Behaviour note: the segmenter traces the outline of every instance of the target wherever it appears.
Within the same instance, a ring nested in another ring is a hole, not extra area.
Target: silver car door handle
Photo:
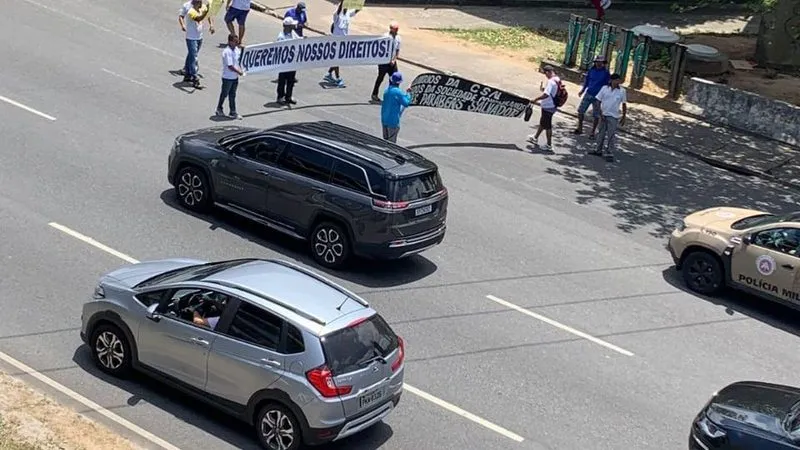
[[[260,170],[256,170],[256,172],[262,175],[266,176],[270,176],[270,173],[268,171],[259,169]]]
[[[191,342],[196,344],[199,345],[207,346],[210,344],[209,341],[205,340],[201,338],[190,338]]]
[[[264,358],[260,360],[261,363],[272,366],[276,367],[280,367],[282,365],[281,364],[278,360]]]
[[[312,187],[313,190],[317,192],[324,193],[326,192],[326,190],[322,188],[318,187]]]

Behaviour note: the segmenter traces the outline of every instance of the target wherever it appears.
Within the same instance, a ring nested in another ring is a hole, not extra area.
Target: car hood
[[[252,132],[259,131],[258,128],[227,125],[222,126],[218,126],[203,128],[181,134],[178,138],[180,141],[187,140],[198,140],[206,142],[211,142],[215,143],[224,137],[242,132]]]
[[[713,398],[707,409],[708,418],[719,425],[726,428],[741,428],[745,427],[778,436],[788,437],[781,423],[784,418],[791,409],[800,399],[800,390],[792,387],[756,382],[741,382],[726,387]]]
[[[142,262],[119,268],[102,276],[104,281],[112,281],[130,288],[152,277],[168,271],[174,270],[194,265],[205,264],[206,261],[191,259],[178,258],[174,259],[167,259]]]
[[[684,221],[687,227],[696,228],[703,228],[715,231],[735,233],[737,231],[730,228],[732,224],[742,219],[759,215],[769,214],[767,212],[751,209],[728,207],[715,207],[693,213],[685,217]]]

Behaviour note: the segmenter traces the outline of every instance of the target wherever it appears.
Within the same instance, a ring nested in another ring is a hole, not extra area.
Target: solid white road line
[[[122,75],[114,72],[104,68],[103,67],[102,71],[113,76],[121,79],[150,89],[157,90],[157,89],[149,85],[131,78]]]
[[[492,295],[487,295],[486,298],[514,310],[551,325],[562,330],[605,347],[609,349],[627,356],[634,356],[633,353],[620,347],[614,345],[600,339],[541,315],[501,299]]]
[[[404,384],[404,389],[413,394],[436,405],[465,418],[488,429],[517,442],[522,442],[524,438],[516,434],[477,416],[408,384]],[[115,250],[91,238],[69,228],[51,221],[50,226],[62,232],[117,257],[131,263],[138,263],[139,261],[129,256]]]
[[[48,225],[62,232],[101,250],[132,264],[138,263],[139,261],[129,256],[115,250],[89,237],[75,231],[69,228],[54,222],[50,222]]]
[[[25,374],[29,375],[59,392],[82,404],[91,410],[100,414],[106,418],[135,433],[145,439],[167,450],[180,450],[179,448],[171,444],[125,419],[83,396],[40,373],[25,364],[0,351],[0,360],[14,367]]]
[[[516,434],[483,419],[460,408],[412,386],[404,383],[404,390],[405,390],[449,411],[461,416],[486,428],[504,436],[517,442],[523,442],[524,438]]]
[[[0,95],[0,100],[14,106],[32,113],[49,120],[54,121],[56,120],[56,118],[20,103],[11,99],[1,96]]]

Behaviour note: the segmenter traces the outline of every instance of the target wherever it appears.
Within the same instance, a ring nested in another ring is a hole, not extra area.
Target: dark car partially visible
[[[800,388],[782,385],[751,381],[741,381],[729,385],[713,395],[706,405],[695,418],[691,428],[689,439],[689,450],[800,450]]]

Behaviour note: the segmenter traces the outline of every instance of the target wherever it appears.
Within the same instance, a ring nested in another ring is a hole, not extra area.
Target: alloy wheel
[[[318,230],[315,236],[314,250],[317,256],[323,260],[326,264],[334,264],[344,255],[344,245],[342,237],[337,230],[325,227]]]
[[[270,409],[264,416],[261,423],[261,432],[265,442],[269,448],[276,450],[286,450],[291,448],[295,440],[295,430],[291,420],[288,416],[281,411],[276,409]]]
[[[204,188],[202,179],[197,174],[192,171],[186,171],[181,175],[178,185],[178,195],[187,206],[194,206],[200,204],[204,199]]]
[[[100,363],[106,368],[111,370],[115,370],[120,368],[124,362],[125,354],[123,343],[115,334],[109,331],[105,331],[98,335],[95,344],[95,352]]]
[[[706,261],[701,259],[698,259],[688,268],[690,276],[695,288],[701,289],[702,290],[713,284],[714,272],[714,267]]]

